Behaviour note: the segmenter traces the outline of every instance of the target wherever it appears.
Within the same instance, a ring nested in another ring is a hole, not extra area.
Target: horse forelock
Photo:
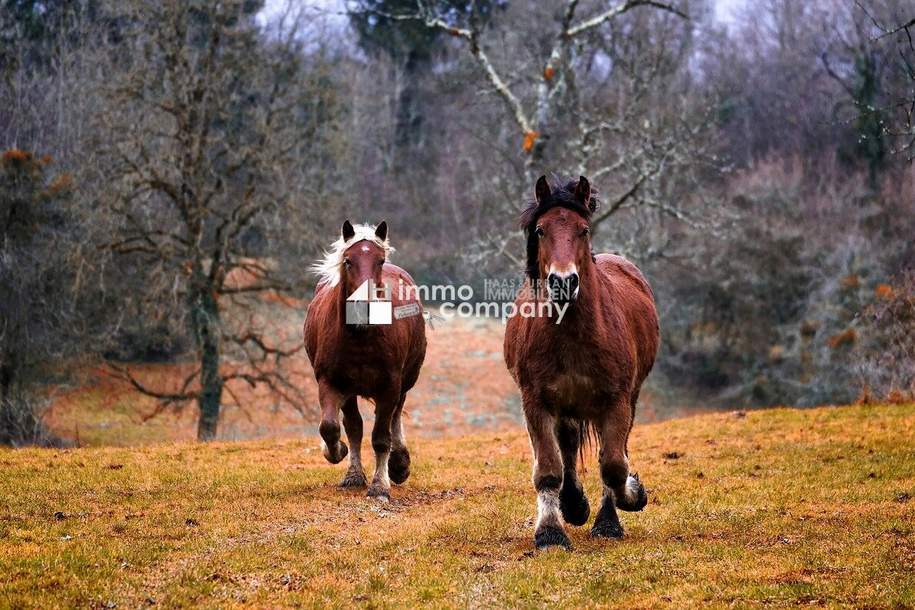
[[[581,203],[575,196],[575,191],[578,184],[576,179],[562,182],[558,187],[551,184],[551,192],[550,197],[543,201],[532,200],[524,208],[520,217],[520,224],[527,237],[526,256],[526,271],[529,278],[533,280],[540,280],[539,259],[539,240],[535,232],[536,224],[540,217],[550,210],[559,207],[568,209],[578,214],[590,223],[591,216],[600,206],[600,201],[597,196],[597,191],[592,186],[590,200],[587,206]]]
[[[335,286],[340,282],[341,276],[340,268],[341,268],[346,250],[353,245],[361,241],[369,241],[382,248],[386,261],[389,254],[395,251],[388,239],[381,240],[375,233],[376,227],[368,224],[358,224],[353,226],[356,235],[345,241],[342,236],[332,243],[324,253],[324,258],[310,267],[311,271],[319,277],[318,283],[331,287]]]

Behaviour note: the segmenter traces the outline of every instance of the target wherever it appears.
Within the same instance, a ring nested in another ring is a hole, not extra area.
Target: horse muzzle
[[[571,272],[566,274],[550,273],[547,277],[547,285],[550,300],[560,304],[569,303],[575,301],[578,297],[580,285],[579,282],[579,276],[577,272]]]

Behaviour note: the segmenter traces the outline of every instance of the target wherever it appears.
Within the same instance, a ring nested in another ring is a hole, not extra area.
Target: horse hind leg
[[[601,507],[596,517],[591,533],[594,537],[623,538],[624,531],[616,511],[617,508],[627,511],[640,511],[647,503],[647,494],[637,475],[630,474],[626,448],[626,443],[630,426],[629,418],[624,415],[623,409],[617,409],[608,415],[600,425],[600,471],[604,489]],[[628,404],[624,414],[632,416]]]
[[[396,484],[401,484],[405,482],[409,476],[411,460],[409,451],[405,443],[405,437],[402,418],[404,405],[406,394],[401,395],[400,401],[394,414],[391,425],[392,445],[388,466],[389,475],[392,482]]]
[[[556,435],[563,464],[563,470],[562,485],[559,493],[560,507],[564,521],[572,525],[579,526],[587,522],[590,512],[590,507],[582,485],[578,478],[577,463],[582,440],[583,422],[566,418],[562,418],[557,421],[556,430]]]
[[[564,531],[560,505],[560,490],[563,474],[561,457],[555,434],[555,423],[553,417],[539,408],[530,408],[525,406],[525,415],[534,456],[533,481],[537,496],[537,518],[535,528],[535,545],[538,550],[554,546],[559,546],[567,549],[571,548],[571,542]]]
[[[368,485],[361,459],[361,447],[363,435],[363,421],[358,409],[357,400],[355,396],[345,400],[342,408],[343,424],[350,446],[349,456],[350,460],[350,465],[340,485],[344,488],[364,488]]]

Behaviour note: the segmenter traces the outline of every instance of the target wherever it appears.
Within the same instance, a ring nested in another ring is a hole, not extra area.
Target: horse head
[[[340,279],[344,294],[350,295],[367,281],[371,281],[370,286],[378,288],[383,285],[382,272],[387,253],[390,249],[387,243],[388,226],[384,220],[371,232],[367,232],[368,227],[359,227],[361,234],[347,219],[342,226],[342,240],[346,247],[342,251],[340,273]]]
[[[544,175],[536,183],[535,192],[536,198],[522,214],[522,224],[527,234],[527,273],[534,284],[545,280],[549,298],[557,303],[568,303],[577,299],[581,289],[582,272],[592,261],[590,217],[597,207],[597,201],[586,177],[552,188]]]

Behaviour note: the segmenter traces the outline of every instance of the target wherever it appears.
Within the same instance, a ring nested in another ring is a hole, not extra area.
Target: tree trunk
[[[0,401],[7,399],[9,397],[13,379],[13,373],[11,365],[4,364],[0,366]]]
[[[220,412],[221,397],[224,383],[219,368],[221,358],[220,335],[220,322],[218,304],[215,296],[209,289],[205,288],[200,291],[192,304],[192,324],[197,343],[201,369],[200,381],[201,389],[198,401],[199,412],[198,441],[210,441],[216,437]]]
[[[410,50],[404,64],[403,83],[398,95],[395,122],[395,171],[399,174],[413,167],[417,161],[428,161],[422,153],[423,143],[424,116],[423,97],[421,86],[421,78],[426,66],[425,62],[415,50]]]
[[[11,397],[14,383],[16,382],[19,370],[16,351],[4,350],[0,364],[0,400],[5,400]],[[11,342],[10,346],[15,345],[15,342]],[[15,350],[15,346],[11,349]]]

